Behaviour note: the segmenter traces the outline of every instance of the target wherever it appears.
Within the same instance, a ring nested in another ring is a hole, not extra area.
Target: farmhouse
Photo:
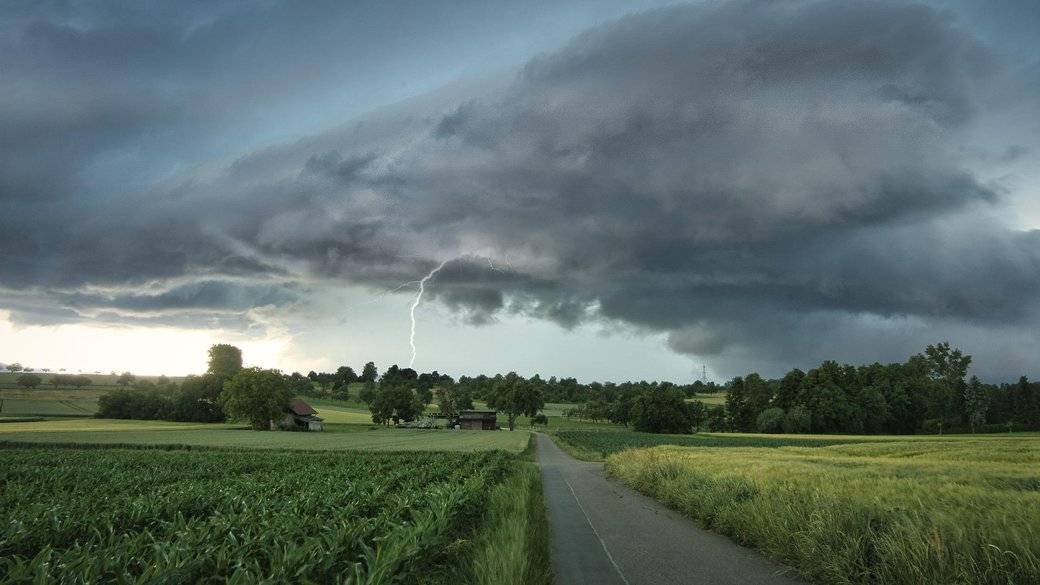
[[[497,430],[497,411],[462,410],[460,414],[457,423],[461,429],[476,430]]]
[[[323,419],[317,416],[317,411],[307,403],[300,399],[293,399],[286,408],[283,419],[280,421],[279,426],[285,429],[314,431],[320,431],[324,430]]]

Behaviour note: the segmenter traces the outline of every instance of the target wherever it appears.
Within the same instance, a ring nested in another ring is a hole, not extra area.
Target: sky
[[[300,371],[410,363],[411,312],[421,279],[435,269],[415,310],[415,368],[461,374],[508,372],[609,380],[726,378],[754,371],[771,376],[828,359],[857,363],[900,361],[943,339],[973,355],[973,372],[992,382],[1040,375],[1040,17],[1035,0],[884,2],[818,0],[500,2],[94,2],[15,0],[0,4],[0,361],[55,369],[180,374],[202,371],[208,345],[226,341],[243,347],[246,364]]]

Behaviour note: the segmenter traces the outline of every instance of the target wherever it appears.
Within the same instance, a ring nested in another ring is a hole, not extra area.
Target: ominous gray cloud
[[[819,1],[737,1],[677,6],[634,14],[589,30],[560,48],[530,61],[515,75],[446,87],[319,134],[117,194],[61,198],[91,166],[53,173],[66,160],[89,155],[98,145],[162,118],[171,132],[193,114],[153,83],[73,109],[63,118],[3,113],[0,191],[13,210],[43,218],[31,227],[6,214],[2,222],[0,281],[12,291],[33,291],[61,307],[40,320],[93,311],[95,315],[187,311],[240,313],[253,306],[300,303],[304,288],[321,280],[387,288],[415,278],[445,259],[453,258],[428,294],[479,325],[503,310],[572,327],[587,320],[612,321],[668,334],[675,351],[710,357],[720,373],[805,365],[820,359],[898,359],[943,335],[979,355],[983,373],[1001,377],[1028,371],[1035,363],[1040,267],[1040,232],[1014,230],[995,218],[1007,189],[982,178],[963,154],[968,129],[982,116],[1004,67],[1001,55],[985,45],[951,12],[911,3]],[[130,42],[37,25],[24,29],[20,47],[89,46],[99,59]],[[122,65],[161,69],[165,53],[146,53]],[[1028,156],[1029,147],[1007,143],[990,161]],[[148,47],[156,31],[122,31]],[[1011,356],[1005,344],[986,343],[994,335],[1017,340]],[[92,285],[116,290],[99,296],[85,290]],[[160,290],[142,294],[134,289],[150,282]],[[194,51],[221,53],[200,41]],[[47,164],[30,164],[43,152]]]

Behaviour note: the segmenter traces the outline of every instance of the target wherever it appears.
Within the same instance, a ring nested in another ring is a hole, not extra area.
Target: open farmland
[[[645,433],[623,430],[619,427],[600,429],[585,428],[560,430],[554,434],[574,456],[588,460],[601,460],[610,455],[624,450],[665,445],[706,447],[768,447],[797,446],[810,447],[832,445],[863,441],[865,437],[760,435],[725,433],[703,433],[688,435],[677,435]]]
[[[0,416],[23,416],[27,415],[87,417],[92,416],[97,412],[98,407],[97,398],[106,391],[95,388],[85,389],[63,389],[41,388],[29,390],[21,388],[0,388]]]
[[[667,446],[624,451],[607,457],[607,470],[632,487],[662,501],[713,528],[790,565],[817,582],[839,584],[853,583],[920,584],[978,583],[1005,584],[1040,583],[1040,436],[967,438],[916,437],[911,440],[842,437],[845,443],[822,447],[746,447],[708,448]]]
[[[355,449],[389,451],[409,450],[428,451],[444,450],[467,451],[504,450],[518,453],[527,447],[530,435],[527,431],[505,432],[405,429],[356,425],[329,424],[325,433],[256,432],[236,425],[123,420],[76,419],[0,424],[0,442],[23,442],[63,444],[140,445],[178,445],[198,447],[227,447],[261,449],[336,450]]]
[[[390,453],[308,454],[213,451],[166,451],[109,449],[15,448],[0,448],[0,572],[5,583],[70,582],[301,582],[387,583],[394,581],[437,583],[462,578],[475,568],[463,560],[475,550],[459,540],[475,530],[486,507],[487,493],[508,475],[513,456],[500,452],[467,455],[455,453],[399,454]]]

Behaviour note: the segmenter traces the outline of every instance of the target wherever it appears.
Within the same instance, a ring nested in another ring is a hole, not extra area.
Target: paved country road
[[[557,585],[666,585],[671,584],[738,585],[794,585],[802,583],[793,572],[767,559],[753,550],[739,546],[725,537],[699,528],[689,519],[605,476],[602,464],[578,461],[559,449],[548,436],[538,433],[537,438],[537,457],[541,468],[552,537],[551,550]]]

